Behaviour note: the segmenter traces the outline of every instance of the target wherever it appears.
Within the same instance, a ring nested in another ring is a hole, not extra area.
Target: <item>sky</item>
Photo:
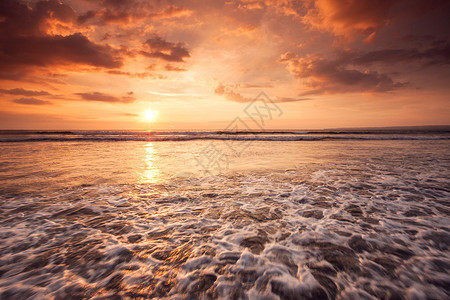
[[[182,0],[176,1],[132,0],[89,0],[41,1],[0,0],[0,129],[36,129],[40,130],[101,129],[224,129],[245,111],[262,91],[282,113],[265,122],[266,129],[309,129],[355,127],[439,125],[450,125],[450,0],[290,0],[242,1]],[[145,118],[149,110],[154,118],[150,121]]]

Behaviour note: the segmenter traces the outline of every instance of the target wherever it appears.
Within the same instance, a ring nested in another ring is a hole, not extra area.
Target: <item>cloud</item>
[[[377,31],[382,26],[388,22],[390,18],[390,11],[393,6],[402,0],[385,0],[381,1],[363,0],[340,1],[338,0],[315,0],[313,6],[309,11],[303,20],[316,28],[327,30],[339,35],[348,35],[356,32],[360,34],[369,35]]]
[[[129,117],[139,117],[139,114],[131,113],[125,113],[121,114],[121,115]]]
[[[154,77],[158,77],[161,75],[151,73],[149,72],[136,72],[134,73],[125,71],[115,70],[108,70],[107,73],[109,74],[118,75],[122,75],[127,76],[131,78],[141,78]]]
[[[17,0],[2,0],[0,3],[0,16],[2,20],[0,28],[1,34],[8,37],[15,36],[35,36],[50,35],[52,31],[59,29],[62,30],[66,27],[72,25],[76,18],[76,13],[71,7],[61,3],[58,1],[38,1],[33,8]]]
[[[315,55],[308,55],[305,57],[299,57],[293,53],[285,53],[281,58],[281,62],[286,63],[289,71],[296,77],[302,80],[304,86],[308,88],[308,91],[301,93],[300,96],[319,94],[332,94],[362,92],[385,92],[397,89],[405,85],[405,83],[395,82],[388,75],[379,73],[375,71],[360,70],[351,65],[348,61],[340,59],[325,59]]]
[[[187,71],[187,69],[182,68],[168,64],[164,66],[164,70],[168,71],[172,71],[181,72]]]
[[[19,78],[31,67],[43,67],[57,65],[79,64],[107,68],[116,68],[122,66],[122,58],[118,56],[118,52],[109,46],[95,43],[80,32],[72,32],[76,15],[75,11],[70,7],[57,1],[40,1],[32,8],[18,1],[12,0],[1,0],[0,5],[0,49],[0,76],[6,78]]]
[[[234,102],[243,103],[247,103],[255,101],[255,99],[253,98],[249,98],[242,95],[232,89],[232,85],[226,86],[220,82],[217,82],[216,89],[215,87],[214,94],[223,96],[228,100]],[[280,97],[277,97],[271,101],[278,103],[294,102],[301,101],[310,100],[310,98],[300,98]]]
[[[257,84],[256,84],[238,83],[237,84],[229,85],[232,86],[234,88],[273,88],[273,85],[271,83]]]
[[[350,0],[346,1],[336,0],[316,0],[311,2],[311,7],[303,17],[303,21],[314,28],[329,31],[337,35],[350,37],[355,34],[366,36],[366,41],[371,42],[376,34],[381,28],[402,17],[411,18],[415,18],[445,5],[445,1],[439,0],[422,1],[418,0],[407,1],[401,0],[384,0],[380,1],[366,0]]]
[[[21,37],[12,37],[7,40],[3,39],[1,41],[2,47],[0,51],[0,55],[1,61],[0,66],[5,69],[18,68],[22,66],[38,66],[61,65],[70,64],[74,63],[107,68],[119,68],[122,64],[122,60],[114,56],[114,50],[108,46],[100,45],[92,42],[86,37],[79,33],[71,35],[65,36]]]
[[[135,101],[136,99],[133,92],[129,92],[126,96],[119,97],[99,92],[92,92],[88,93],[77,93],[74,95],[80,96],[81,99],[89,101],[107,102],[110,103],[130,103]]]
[[[8,89],[10,90],[4,89],[0,89],[0,93],[5,94],[15,95],[30,96],[46,96],[51,95],[51,94],[45,91],[37,91],[27,90],[20,88],[17,88],[13,89]]]
[[[235,92],[229,88],[224,86],[223,84],[219,82],[214,91],[216,95],[221,95],[225,96],[226,99],[233,102],[244,103],[251,102],[255,99],[245,97],[240,94]]]
[[[160,58],[161,59],[172,62],[184,62],[184,58],[190,57],[189,51],[185,47],[182,43],[178,42],[178,43],[169,42],[156,35],[151,36],[143,45],[150,48],[150,52],[146,51],[141,51],[141,54],[148,57]]]
[[[94,23],[98,23],[102,25],[107,24],[128,24],[145,19],[160,19],[181,17],[184,16],[189,15],[193,12],[188,9],[171,4],[168,4],[161,1],[137,0],[105,0],[101,1],[98,1],[98,6],[95,10],[90,10],[86,12],[78,18],[78,22],[82,24],[87,22]]]
[[[31,105],[46,105],[53,104],[49,101],[41,100],[34,98],[22,98],[18,99],[14,99],[13,102],[20,104]]]
[[[284,97],[276,97],[273,101],[273,102],[280,103],[287,103],[292,102],[307,101],[312,99],[310,98],[304,97],[300,98]]]
[[[436,47],[432,47],[421,51],[417,49],[388,49],[373,51],[359,53],[349,51],[343,52],[344,55],[349,56],[353,56],[350,59],[353,64],[360,65],[368,65],[378,63],[393,65],[393,64],[417,62],[422,62],[426,65],[443,64],[450,64],[450,42]]]
[[[294,53],[288,52],[281,56],[280,62],[287,64],[287,69],[304,84],[309,90],[300,95],[320,94],[329,93],[327,94],[362,92],[385,92],[394,90],[404,86],[408,83],[402,82],[395,82],[391,76],[377,71],[381,66],[384,70],[388,70],[396,66],[395,70],[403,70],[412,65],[420,67],[441,66],[450,64],[450,43],[440,43],[438,46],[426,48],[421,50],[415,48],[409,49],[385,49],[372,51],[342,50],[338,51],[336,57],[332,58],[324,58],[317,55],[308,55],[301,57]]]

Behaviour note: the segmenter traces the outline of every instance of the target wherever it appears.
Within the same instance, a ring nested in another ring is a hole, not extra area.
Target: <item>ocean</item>
[[[213,131],[0,131],[0,299],[358,299],[450,299],[450,127],[424,127],[417,128],[250,131],[233,132]]]

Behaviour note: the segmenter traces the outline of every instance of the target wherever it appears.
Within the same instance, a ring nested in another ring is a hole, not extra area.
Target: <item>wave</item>
[[[387,128],[376,128],[334,129],[312,130],[252,130],[238,131],[216,130],[157,130],[153,131],[135,130],[0,130],[0,138],[3,136],[146,136],[150,134],[153,136],[202,136],[206,135],[235,136],[245,136],[252,135],[257,136],[262,135],[266,136],[307,135],[329,135],[333,136],[340,135],[428,135],[450,135],[450,126],[423,126],[425,127]]]
[[[274,136],[250,136],[228,135],[213,134],[207,135],[165,135],[167,136],[142,134],[142,135],[85,135],[77,135],[74,133],[75,136],[62,135],[56,136],[38,136],[24,137],[0,138],[0,142],[41,142],[45,141],[64,142],[91,141],[147,141],[152,142],[175,141],[211,140],[233,141],[321,141],[344,140],[367,140],[365,141],[375,140],[450,140],[450,135],[443,136],[443,135],[432,136],[418,135],[387,135],[383,136],[375,135],[370,136],[366,135],[318,135],[284,136],[280,135]]]

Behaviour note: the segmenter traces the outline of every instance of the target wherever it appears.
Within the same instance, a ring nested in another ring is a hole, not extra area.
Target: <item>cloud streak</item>
[[[183,68],[182,68],[168,64],[167,63],[164,67],[164,70],[167,71],[184,72],[188,70]]]
[[[21,98],[17,99],[14,99],[13,102],[15,103],[29,105],[46,105],[53,104],[49,101],[47,101],[34,98]]]
[[[51,94],[45,91],[38,91],[28,90],[20,88],[16,88],[14,89],[0,89],[0,93],[3,94],[15,95],[30,96],[46,96],[51,95]]]
[[[223,96],[228,100],[232,102],[243,103],[247,103],[255,101],[257,99],[246,97],[237,92],[232,89],[232,85],[226,86],[220,82],[218,82],[215,88],[214,93],[217,95]],[[299,98],[295,97],[277,97],[274,99],[272,99],[273,102],[278,103],[283,103],[303,101],[310,100],[310,98],[304,98],[306,97]]]
[[[131,103],[135,101],[136,99],[133,92],[130,92],[125,96],[118,97],[113,95],[103,93],[99,92],[90,92],[86,93],[75,93],[75,95],[79,96],[82,100],[91,101],[103,102],[110,103]]]

